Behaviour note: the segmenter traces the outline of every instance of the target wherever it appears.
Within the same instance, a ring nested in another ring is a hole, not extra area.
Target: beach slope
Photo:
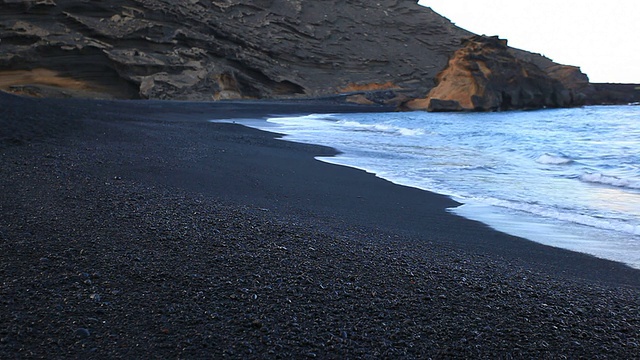
[[[335,154],[334,149],[281,141],[279,136],[230,123],[211,123],[210,119],[262,118],[269,115],[386,110],[379,107],[359,107],[332,100],[203,103],[24,99],[0,93],[0,358],[99,358],[415,358],[419,357],[634,358],[640,353],[640,272],[624,265],[515,238],[445,212],[458,204],[446,197],[393,184],[369,173],[316,161],[313,157]]]

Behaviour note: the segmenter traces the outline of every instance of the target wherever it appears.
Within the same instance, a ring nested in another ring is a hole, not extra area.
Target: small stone
[[[84,328],[79,328],[75,331],[75,335],[80,338],[87,338],[90,336],[90,332],[88,329]]]
[[[255,328],[262,328],[263,324],[262,323],[259,319],[256,319],[252,321],[252,326]]]

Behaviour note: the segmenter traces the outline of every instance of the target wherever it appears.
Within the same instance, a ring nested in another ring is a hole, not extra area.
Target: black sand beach
[[[445,209],[457,205],[447,197],[392,184],[365,172],[315,161],[314,156],[335,154],[332,149],[277,140],[278,136],[232,124],[207,122],[214,118],[260,118],[270,114],[299,114],[319,112],[380,111],[384,108],[354,106],[327,99],[319,101],[199,103],[23,99],[0,93],[0,358],[496,358],[640,358],[640,271],[613,262],[541,245],[494,231],[484,225],[449,214]]]

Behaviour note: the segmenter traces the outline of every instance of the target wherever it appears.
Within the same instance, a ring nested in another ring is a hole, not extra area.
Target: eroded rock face
[[[426,98],[409,101],[406,105],[411,109],[425,109],[431,111],[491,111],[517,109],[531,109],[547,107],[563,107],[572,105],[571,94],[561,83],[533,64],[516,58],[509,51],[506,40],[502,40],[496,37],[474,36],[464,40],[461,48],[454,53],[447,66],[436,78],[437,86],[430,91]]]
[[[51,72],[49,83],[72,79],[85,89],[126,98],[192,99],[196,100],[317,96],[340,93],[345,89],[386,84],[396,92],[422,96],[432,85],[432,80],[444,65],[461,38],[470,34],[446,19],[410,0],[382,0],[374,2],[275,0],[240,1],[236,0],[201,1],[197,0],[123,0],[101,1],[63,0],[0,0],[0,71],[29,71],[40,68]],[[18,91],[21,86],[39,84],[5,81],[0,85]]]
[[[473,35],[413,0],[346,1],[336,0],[309,1],[293,0],[122,0],[100,1],[78,0],[0,0],[0,89],[36,96],[59,97],[79,96],[192,100],[216,100],[253,98],[312,97],[348,93],[347,100],[363,103],[401,104],[410,99],[423,98],[434,85],[438,73],[447,66],[450,55],[460,48],[460,40]],[[510,48],[513,57],[508,59],[501,48],[498,60],[486,60],[495,54],[486,53],[484,63],[495,63],[514,73],[514,59],[537,65],[520,65],[532,74],[538,74],[531,67],[549,68],[558,65],[540,55]],[[479,104],[462,101],[457,105],[441,95],[439,107],[453,109],[508,107],[504,96],[487,94]],[[521,93],[512,89],[505,92],[516,106],[529,96],[538,99],[536,94],[528,88]],[[461,88],[446,84],[451,94],[461,94],[471,89],[468,83]],[[493,89],[502,84],[493,75],[489,83]],[[503,70],[489,68],[494,74]]]
[[[534,54],[518,49],[510,48],[509,51],[513,56],[519,59],[533,64],[545,72],[550,77],[559,81],[568,90],[571,97],[571,101],[573,105],[583,105],[591,102],[595,94],[596,90],[589,80],[588,76],[581,71],[579,67],[567,65],[558,64],[547,58],[539,54]]]

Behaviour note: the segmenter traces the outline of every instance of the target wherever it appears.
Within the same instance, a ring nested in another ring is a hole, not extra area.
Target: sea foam
[[[556,230],[576,235],[567,237],[572,244],[550,244],[626,263],[640,268],[640,157],[636,150],[640,140],[640,107],[609,107],[552,110],[537,112],[508,112],[473,114],[423,113],[316,114],[305,116],[276,117],[250,125],[287,135],[283,139],[335,147],[340,152],[339,156],[319,160],[358,168],[399,184],[415,187],[447,195],[459,202],[470,206],[460,209],[456,213],[491,225],[494,220],[487,214],[496,212],[506,219],[513,215],[518,227],[527,230],[517,234],[535,241],[526,231],[538,233],[540,243],[560,238]],[[501,230],[511,233],[508,227]]]
[[[404,127],[388,124],[381,123],[377,124],[366,124],[355,121],[348,121],[342,120],[337,123],[347,127],[351,127],[355,131],[364,131],[384,133],[388,134],[406,136],[417,136],[424,135],[425,133],[424,129],[415,129]]]
[[[536,158],[536,162],[541,164],[556,165],[563,165],[572,163],[574,161],[570,158],[565,156],[560,155],[556,155],[548,153],[546,153]]]
[[[634,189],[640,189],[640,181],[636,181],[617,177],[604,175],[600,173],[587,173],[580,176],[580,180],[587,183],[603,184],[615,187]]]
[[[482,198],[480,199],[474,199],[470,201],[471,203],[478,202],[497,207],[519,211],[525,213],[550,219],[563,221],[569,223],[577,224],[605,230],[611,230],[636,236],[640,236],[640,223],[634,223],[620,219],[604,218],[583,214],[566,209],[556,208],[529,203],[511,201],[507,200],[491,198]]]

